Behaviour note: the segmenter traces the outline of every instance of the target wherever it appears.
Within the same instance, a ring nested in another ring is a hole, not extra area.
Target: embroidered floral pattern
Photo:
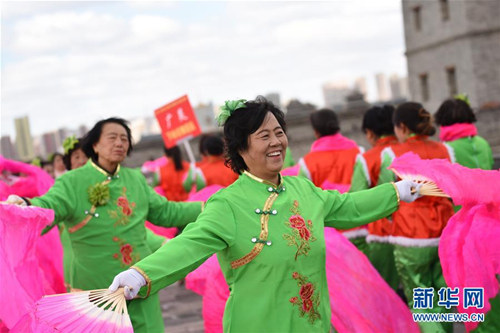
[[[295,200],[293,205],[290,210],[293,215],[285,223],[288,227],[292,229],[289,233],[283,235],[283,237],[287,242],[288,246],[297,246],[297,251],[295,255],[295,260],[297,260],[298,256],[303,255],[307,256],[307,255],[311,248],[309,243],[316,241],[316,237],[313,234],[313,224],[311,220],[306,221],[301,215],[299,209],[299,204],[297,200]]]
[[[297,283],[300,288],[298,297],[296,296],[292,297],[289,301],[293,306],[297,305],[299,308],[299,314],[302,318],[305,315],[307,315],[309,321],[312,325],[316,320],[321,318],[321,317],[317,310],[320,304],[320,298],[319,293],[315,293],[316,291],[316,285],[310,282],[307,282],[308,278],[296,272],[292,273],[292,278],[297,281]]]
[[[130,217],[133,215],[133,211],[137,204],[129,202],[126,196],[126,189],[127,188],[123,187],[122,194],[116,201],[117,208],[114,210],[108,210],[109,216],[116,220],[114,226],[121,225],[127,225],[130,221]]]
[[[113,254],[113,258],[120,261],[122,267],[127,266],[129,266],[136,262],[137,262],[141,259],[140,258],[139,254],[133,253],[134,249],[131,245],[124,240],[117,237],[113,237],[113,241],[118,243],[119,247],[120,245],[119,253],[115,253]]]

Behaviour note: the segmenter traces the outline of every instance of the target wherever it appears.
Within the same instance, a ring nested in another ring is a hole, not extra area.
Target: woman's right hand
[[[116,275],[112,283],[108,288],[110,292],[115,292],[118,288],[122,287],[124,288],[125,298],[129,300],[133,299],[138,293],[141,287],[147,284],[147,283],[143,276],[137,271],[132,268],[127,270]]]
[[[16,195],[9,195],[9,196],[5,202],[9,204],[12,204],[21,206],[26,207],[27,205],[26,201],[21,197]]]

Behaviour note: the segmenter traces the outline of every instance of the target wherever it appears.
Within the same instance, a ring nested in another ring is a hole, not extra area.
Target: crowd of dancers
[[[417,102],[372,107],[362,116],[362,129],[372,147],[366,151],[354,141],[342,135],[341,123],[333,110],[323,109],[311,112],[310,121],[316,138],[309,152],[295,163],[289,150],[284,113],[260,96],[254,101],[228,101],[222,108],[218,120],[223,129],[222,134],[203,134],[199,147],[201,160],[195,163],[183,160],[179,147],[165,148],[164,157],[145,162],[141,170],[122,167],[122,163],[133,150],[131,132],[126,121],[117,117],[100,121],[82,138],[69,137],[64,143],[64,154],[53,154],[52,161],[30,165],[1,158],[2,179],[2,200],[23,207],[32,206],[53,210],[54,218],[30,239],[37,244],[59,241],[62,245],[63,277],[37,281],[24,277],[23,283],[51,285],[44,293],[124,287],[133,326],[136,332],[163,332],[164,325],[157,291],[185,277],[187,287],[203,295],[203,311],[206,332],[329,332],[332,328],[339,332],[453,332],[452,323],[434,322],[414,323],[410,312],[444,313],[452,311],[437,304],[438,297],[433,297],[434,305],[424,309],[414,308],[414,288],[434,288],[435,292],[449,285],[443,275],[439,250],[441,236],[449,220],[461,208],[448,198],[419,195],[420,184],[399,178],[390,168],[395,160],[410,152],[425,160],[441,159],[473,169],[492,170],[493,162],[491,147],[477,133],[475,116],[465,97],[445,100],[433,116]],[[500,295],[488,299],[490,306],[484,322],[466,328],[481,332],[500,331]],[[0,324],[14,332],[23,312],[19,310],[15,319],[0,309]],[[38,251],[39,262],[57,262],[59,254]],[[46,277],[57,275],[57,268],[40,267]],[[144,173],[155,175],[152,183],[145,180]],[[439,125],[439,140],[431,139],[436,133],[435,125]],[[60,237],[47,239],[56,229]],[[53,185],[46,173],[55,179]]]

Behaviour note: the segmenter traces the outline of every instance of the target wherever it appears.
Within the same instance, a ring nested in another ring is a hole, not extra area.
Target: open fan
[[[45,296],[38,301],[35,305],[33,314],[35,321],[45,327],[49,326],[58,332],[103,332],[126,333],[133,332],[132,324],[127,309],[123,288],[119,288],[116,292],[110,293],[108,289],[103,289]]]
[[[409,180],[423,185],[420,189],[420,195],[424,196],[428,196],[445,197],[449,198],[450,196],[445,193],[444,191],[439,188],[435,182],[424,176],[416,174],[407,174],[398,172],[394,167],[389,169],[394,172],[395,175],[401,179],[405,180]],[[412,189],[413,194],[417,189]]]

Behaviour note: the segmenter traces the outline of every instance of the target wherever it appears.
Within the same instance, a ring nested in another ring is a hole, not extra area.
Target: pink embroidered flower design
[[[300,228],[299,233],[300,236],[303,240],[307,241],[309,240],[311,235],[310,231],[306,228],[305,227],[301,229]]]
[[[124,225],[129,224],[130,218],[133,214],[135,206],[135,203],[130,203],[126,195],[126,189],[127,188],[123,187],[122,194],[116,201],[117,208],[113,210],[108,210],[109,216],[116,220],[114,226],[120,225]]]
[[[307,255],[311,248],[310,243],[316,241],[316,238],[313,234],[313,224],[311,220],[306,221],[301,215],[299,209],[299,202],[295,199],[293,206],[290,210],[293,215],[284,224],[293,229],[288,233],[283,235],[283,237],[287,242],[288,246],[297,246],[297,251],[295,255],[295,260],[297,260],[298,256],[303,255],[307,256]]]
[[[113,256],[114,259],[120,260],[122,267],[129,266],[136,262],[140,260],[140,256],[136,253],[134,253],[134,247],[130,244],[128,243],[124,240],[117,237],[113,237],[113,241],[118,242],[120,247],[119,249],[119,253],[114,253]]]
[[[293,306],[297,305],[299,308],[299,316],[302,317],[307,316],[310,323],[314,324],[315,320],[321,318],[321,316],[317,309],[319,308],[320,302],[320,295],[316,291],[316,285],[310,282],[307,282],[308,278],[295,272],[294,272],[292,276],[297,282],[298,287],[300,287],[299,292],[299,297],[295,296],[289,300],[292,305]]]
[[[299,230],[305,227],[305,220],[299,215],[293,215],[289,218],[290,226],[291,227]]]
[[[121,247],[120,252],[122,256],[122,261],[125,265],[129,265],[132,263],[132,259],[131,255],[133,251],[132,247],[130,244],[126,244]]]

